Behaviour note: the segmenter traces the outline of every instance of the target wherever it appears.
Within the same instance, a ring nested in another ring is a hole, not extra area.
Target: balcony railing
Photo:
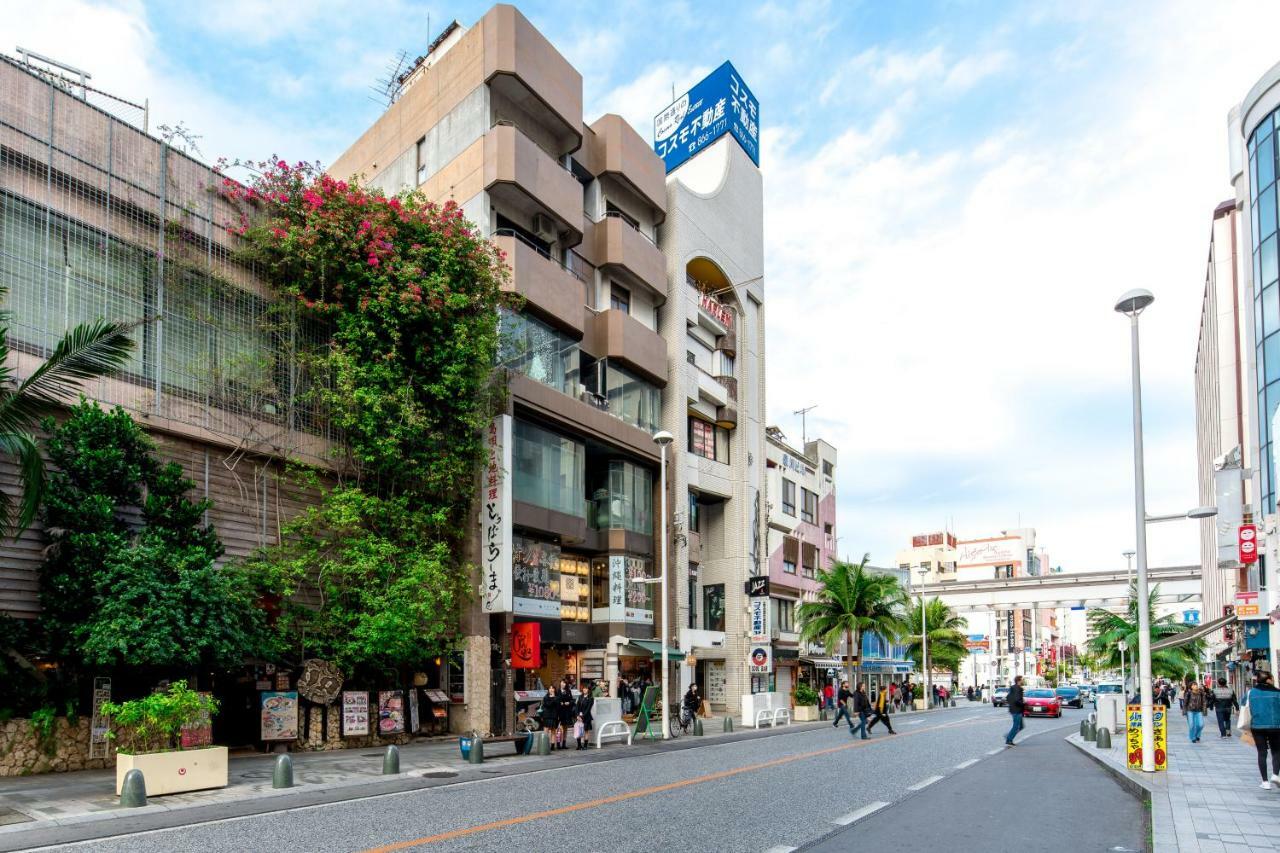
[[[548,150],[543,146],[529,133],[517,123],[508,119],[496,119],[490,127],[512,127],[524,136],[557,164],[562,169],[572,174],[572,169],[559,156]]]
[[[656,246],[656,241],[641,229],[637,220],[622,211],[610,210],[604,213],[600,220],[596,220],[597,225],[607,218],[615,218],[620,220],[642,236],[650,243]]]
[[[591,266],[575,252],[570,251],[568,262],[562,261],[556,258],[547,250],[543,248],[516,229],[508,228],[498,228],[493,232],[493,236],[510,237],[515,238],[536,252],[545,259],[560,267],[583,283],[588,283],[588,279],[584,270],[576,269],[575,267]]]

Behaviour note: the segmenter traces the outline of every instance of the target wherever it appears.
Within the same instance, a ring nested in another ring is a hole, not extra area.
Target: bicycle
[[[672,703],[669,719],[670,738],[676,738],[683,734],[689,734],[693,726],[694,719],[692,713],[683,708],[682,703]]]

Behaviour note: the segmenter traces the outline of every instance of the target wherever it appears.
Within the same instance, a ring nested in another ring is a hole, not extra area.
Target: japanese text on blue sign
[[[654,128],[655,150],[664,161],[668,174],[699,151],[726,133],[732,134],[755,164],[759,166],[759,104],[732,64],[727,61],[655,117]]]

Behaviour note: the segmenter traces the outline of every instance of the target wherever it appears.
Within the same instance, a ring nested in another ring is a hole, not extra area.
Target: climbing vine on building
[[[326,488],[323,500],[290,523],[282,546],[258,554],[252,565],[283,583],[281,623],[297,656],[329,657],[349,672],[365,667],[388,669],[417,663],[449,644],[469,588],[470,569],[463,558],[469,503],[482,453],[482,432],[501,396],[493,371],[498,342],[497,309],[509,300],[501,288],[507,271],[500,252],[471,226],[453,201],[438,205],[413,192],[392,198],[355,181],[338,180],[311,166],[276,161],[261,164],[257,179],[247,186],[226,180],[221,190],[239,204],[243,216],[228,226],[245,240],[246,254],[288,309],[328,330],[327,339],[304,354],[311,383],[305,391],[342,438],[335,462],[337,484]]]

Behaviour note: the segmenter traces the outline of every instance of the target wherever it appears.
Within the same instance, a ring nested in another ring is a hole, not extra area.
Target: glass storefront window
[[[517,419],[514,425],[513,465],[514,469],[514,499],[585,519],[585,446],[581,443]]]
[[[512,574],[513,612],[533,616],[555,617],[561,615],[560,592],[560,550],[558,546],[528,537],[516,536],[513,540]]]
[[[579,346],[576,340],[529,315],[503,310],[500,314],[499,364],[564,393],[575,396],[579,377]]]
[[[652,471],[624,460],[610,460],[608,470],[608,486],[603,507],[597,507],[597,527],[624,529],[647,535],[652,535],[652,523],[653,478]]]
[[[655,386],[639,378],[611,361],[606,360],[605,371],[606,393],[609,412],[625,422],[651,433],[657,430],[661,404],[661,391]]]
[[[725,588],[723,584],[704,586],[703,591],[703,597],[704,629],[712,631],[725,631]]]

